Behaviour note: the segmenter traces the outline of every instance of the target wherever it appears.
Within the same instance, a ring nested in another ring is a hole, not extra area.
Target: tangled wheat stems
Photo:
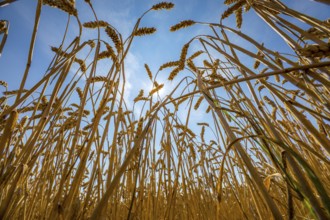
[[[169,29],[175,31],[200,25],[209,26],[209,32],[195,37],[184,45],[178,59],[161,65],[155,75],[151,65],[145,64],[146,76],[153,86],[150,91],[140,90],[130,107],[125,97],[126,74],[125,67],[128,53],[136,37],[146,37],[157,30],[153,27],[140,27],[146,13],[174,8],[172,3],[162,2],[154,5],[141,16],[126,39],[119,32],[110,22],[99,19],[91,1],[85,1],[93,15],[90,21],[81,23],[74,1],[39,1],[36,9],[35,24],[31,39],[26,68],[20,87],[9,92],[7,82],[0,81],[0,85],[5,91],[0,99],[0,218],[21,219],[101,219],[258,219],[329,218],[329,129],[329,71],[328,48],[329,27],[327,21],[321,21],[288,8],[279,1],[225,1],[233,6],[226,10],[223,19],[235,13],[238,28],[243,26],[244,10],[252,10],[279,34],[291,50],[290,54],[271,49],[236,29],[219,23],[204,23],[187,19]],[[42,78],[31,87],[26,88],[35,43],[40,12],[47,4],[64,12],[69,16],[61,45],[52,47],[54,57]],[[163,99],[160,93],[169,82],[161,82],[160,78],[167,70],[169,79],[176,85]],[[78,35],[70,38],[69,33],[72,22],[79,27]],[[7,38],[9,23],[1,21],[1,34]],[[103,61],[111,65],[101,74],[97,68]],[[194,122],[195,112],[205,115],[205,121]],[[95,34],[93,39],[84,38],[85,30]],[[308,30],[303,29],[300,22],[310,25]]]
[[[264,135],[274,138],[281,147],[275,146],[271,147],[272,143],[263,141],[261,146],[279,172],[282,173],[288,184],[287,187],[293,187],[312,208],[311,212],[321,219],[327,219],[329,215],[329,190],[326,186],[329,178],[318,171],[315,159],[305,155],[311,153],[322,163],[329,163],[327,157],[323,157],[317,153],[318,149],[329,155],[329,143],[328,134],[322,127],[318,130],[312,122],[322,120],[321,124],[328,129],[329,103],[329,82],[328,61],[320,61],[325,58],[323,54],[319,53],[319,58],[302,53],[302,47],[296,42],[303,36],[323,46],[326,52],[328,44],[280,17],[281,13],[300,19],[304,22],[315,26],[328,33],[328,27],[322,22],[287,8],[277,1],[268,4],[257,1],[250,6],[275,30],[279,33],[292,49],[300,65],[291,58],[281,55],[277,52],[268,49],[251,38],[233,29],[217,24],[209,24],[214,35],[196,37],[194,40],[200,43],[209,57],[209,61],[204,61],[204,67],[199,67],[187,60],[187,66],[196,76],[199,90],[186,94],[185,98],[198,93],[203,94],[205,98],[218,116],[225,130],[225,135],[233,142],[237,139],[234,134],[235,130],[229,124],[233,119],[226,119],[221,111],[224,107],[226,100],[220,100],[215,89],[222,87],[231,100],[227,102],[238,104],[231,105],[232,112],[237,114],[237,109],[248,122],[248,127],[253,127],[257,135]],[[247,167],[254,182],[251,186],[257,188],[265,202],[271,210],[275,219],[281,218],[278,208],[268,195],[260,181],[255,169],[246,157],[242,147],[237,143],[235,148],[242,159],[241,166]],[[261,74],[256,75],[253,70],[243,62],[236,52],[242,53],[256,60],[264,65]],[[227,32],[231,32],[254,46],[259,50],[258,54],[254,54],[238,44],[232,43],[227,36]],[[282,84],[289,82],[298,88],[302,95],[287,96],[293,91],[275,83],[280,83],[281,76],[283,79]],[[287,173],[286,169],[280,161],[281,150],[287,153],[287,160],[291,172]],[[245,94],[238,82],[245,82],[251,94],[253,102]],[[266,87],[273,98],[272,100],[265,96],[260,100],[257,93],[265,89]],[[303,133],[291,131],[292,135],[289,140],[283,130],[288,131],[289,127],[301,128]],[[292,201],[288,195],[288,216],[293,217]],[[249,81],[256,77],[261,85],[256,90]],[[243,1],[241,1],[226,12],[230,14],[243,5]],[[266,215],[254,198],[255,205],[258,209],[260,219]],[[234,78],[235,74],[230,72],[229,69],[237,69],[244,78]],[[282,27],[291,33],[297,32],[298,39],[294,39],[283,31]],[[267,74],[275,76],[275,82],[269,82]],[[278,109],[283,115],[285,122],[278,119]],[[299,145],[308,140],[309,144],[300,149]],[[308,118],[297,109],[307,110]],[[293,66],[283,70],[283,63]],[[317,53],[321,50],[315,47],[311,53]],[[279,124],[289,126],[285,129],[278,127]],[[220,75],[216,82],[214,73]],[[277,20],[278,28],[271,20]],[[269,69],[273,69],[272,73],[264,73]],[[302,74],[300,79],[296,77],[298,72]],[[314,191],[318,192],[318,198],[314,196]],[[272,108],[272,113],[268,112],[268,108]],[[293,72],[289,74],[290,70],[298,70]],[[173,75],[168,78],[173,81]],[[307,101],[307,105],[300,103]],[[291,123],[287,121],[295,119]],[[225,68],[230,66],[234,68]],[[308,68],[313,66],[317,68]],[[200,22],[192,22],[196,24]]]

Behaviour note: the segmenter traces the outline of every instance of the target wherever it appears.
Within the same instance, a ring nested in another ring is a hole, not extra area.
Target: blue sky
[[[141,88],[151,88],[151,82],[147,79],[144,68],[146,62],[154,74],[160,65],[166,62],[175,60],[179,58],[182,45],[194,36],[206,32],[206,27],[196,26],[173,33],[169,31],[169,27],[183,20],[189,19],[207,22],[219,22],[220,15],[228,7],[223,4],[223,0],[192,0],[188,1],[179,0],[173,1],[175,8],[170,11],[156,11],[148,13],[142,21],[141,26],[153,26],[158,29],[155,35],[135,39],[126,61],[127,85],[126,98],[133,99]],[[24,72],[31,35],[33,27],[35,10],[37,1],[25,0],[20,0],[0,9],[0,19],[9,20],[10,24],[9,36],[0,60],[0,79],[7,82],[10,90],[17,89]],[[43,6],[32,65],[26,87],[29,88],[37,82],[44,74],[53,54],[50,49],[51,46],[56,46],[60,44],[67,20],[66,14],[54,8]],[[93,4],[100,20],[106,20],[118,29],[125,39],[129,34],[138,17],[158,1],[110,0],[93,0]],[[285,52],[285,45],[271,29],[267,27],[261,19],[257,17],[253,11],[244,15],[242,31],[271,48],[275,48],[281,51],[281,46]],[[292,0],[283,2],[294,9],[323,20],[329,18],[330,6],[308,0]],[[80,19],[84,22],[94,20],[92,13],[84,1],[77,1],[77,6]],[[96,38],[96,31],[84,31],[85,39]],[[78,34],[78,28],[73,25],[70,28],[69,37],[73,38]],[[235,17],[232,16],[223,23],[235,28]],[[158,79],[165,81],[168,75],[163,72]],[[167,83],[168,88],[164,92],[171,88],[171,83]]]
[[[186,36],[179,34],[173,34],[168,31],[169,27],[183,19],[190,18],[213,21],[218,20],[213,18],[214,14],[218,15],[219,11],[215,9],[220,7],[221,4],[217,1],[210,1],[210,4],[204,4],[204,10],[213,10],[213,13],[196,13],[201,4],[196,1],[190,1],[189,5],[183,5],[179,2],[173,10],[169,11],[162,11],[149,13],[142,22],[140,26],[154,26],[158,29],[157,34],[137,41],[133,46],[132,52],[139,62],[144,62],[153,63],[152,57],[160,61],[159,65],[169,59],[177,57],[183,43],[194,35]],[[33,27],[35,9],[37,1],[20,0],[8,6],[0,8],[0,17],[10,21],[10,26],[9,37],[1,59],[0,64],[6,71],[12,73],[9,75],[1,73],[1,78],[8,81],[15,79],[13,83],[17,84],[17,78],[13,78],[12,75],[21,75],[24,70],[29,44]],[[145,11],[157,2],[148,2],[148,4],[143,4],[139,1],[124,0],[116,1],[99,0],[92,2],[95,8],[100,20],[106,20],[114,26],[123,34],[124,38],[128,36],[134,25],[138,17]],[[56,9],[45,6],[42,11],[40,24],[37,39],[34,57],[33,67],[48,63],[43,61],[51,58],[53,54],[50,50],[50,46],[58,46],[65,28],[67,16],[62,12]],[[94,20],[91,11],[84,1],[77,1],[77,7],[79,11],[79,17],[83,22]],[[76,36],[78,29],[73,27],[70,33],[71,36]],[[175,50],[177,53],[168,52]],[[14,84],[8,83],[14,87]],[[88,35],[93,33],[85,33]]]

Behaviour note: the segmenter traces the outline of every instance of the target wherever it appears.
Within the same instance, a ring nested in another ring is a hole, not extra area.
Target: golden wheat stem
[[[29,73],[30,67],[32,62],[34,47],[36,39],[37,32],[39,24],[41,11],[42,5],[43,0],[38,0],[37,8],[36,9],[34,26],[32,36],[31,38],[29,52],[27,60],[26,67],[24,73],[19,89],[19,91],[21,91],[24,89],[25,83]],[[16,97],[15,103],[18,103],[19,100],[21,95],[21,92],[18,92],[17,96]]]

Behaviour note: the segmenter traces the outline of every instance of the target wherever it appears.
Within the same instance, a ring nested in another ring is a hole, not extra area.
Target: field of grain
[[[0,219],[208,219],[330,219],[330,20],[320,20],[287,7],[280,0],[225,0],[227,7],[218,23],[207,23],[202,21],[184,20],[172,26],[168,31],[177,32],[197,26],[207,28],[207,32],[194,37],[183,45],[177,60],[168,61],[152,72],[148,63],[144,64],[146,77],[153,83],[152,90],[141,89],[130,106],[125,98],[127,57],[133,44],[156,32],[156,28],[139,25],[148,14],[173,9],[176,3],[164,2],[156,3],[139,18],[129,36],[125,40],[111,21],[99,20],[98,13],[93,7],[93,1],[84,0],[94,16],[90,21],[82,22],[74,0],[38,0],[27,58],[25,71],[19,74],[20,86],[15,90],[8,90],[7,82],[1,80],[3,74],[0,70]],[[54,56],[43,76],[30,87],[31,62],[39,57],[33,57],[41,11],[48,6],[64,12],[68,19],[67,29],[61,44],[50,46]],[[239,30],[244,23],[244,14],[252,11],[278,35],[287,47],[284,53],[270,48]],[[0,54],[4,56],[3,52],[10,34],[10,24],[0,16],[0,41]],[[195,111],[204,112],[206,121],[191,123]],[[73,39],[66,37],[73,23],[80,33]],[[93,29],[94,38],[86,40],[81,37],[81,32]],[[223,20],[236,17],[236,27],[225,26]],[[165,94],[160,94],[166,84],[175,82],[176,86]],[[97,70],[102,61],[110,64],[101,76]],[[16,1],[1,1],[0,6],[6,7]],[[167,81],[159,82],[159,75],[167,74]]]

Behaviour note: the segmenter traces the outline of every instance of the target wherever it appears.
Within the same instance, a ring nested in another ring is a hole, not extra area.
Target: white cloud
[[[131,96],[132,91],[136,91],[138,89],[135,87],[141,87],[141,81],[137,76],[141,71],[142,67],[140,62],[137,56],[135,56],[132,52],[128,52],[125,62],[125,73],[124,71],[125,76],[124,95],[124,99],[130,108],[132,104],[130,100],[133,98]]]

